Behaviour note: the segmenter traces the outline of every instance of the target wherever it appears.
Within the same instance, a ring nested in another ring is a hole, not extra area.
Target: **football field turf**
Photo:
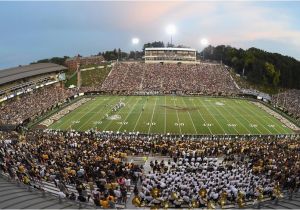
[[[234,135],[239,134],[290,134],[294,132],[278,120],[248,100],[223,98],[176,96],[102,96],[94,98],[68,114],[50,126],[51,129],[86,131],[92,129],[99,131],[130,132],[137,132],[145,134],[195,134],[193,135],[210,134],[217,135],[230,134]],[[112,108],[121,101],[126,105],[116,111],[112,111]]]

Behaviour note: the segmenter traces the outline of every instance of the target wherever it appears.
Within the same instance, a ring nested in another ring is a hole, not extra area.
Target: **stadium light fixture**
[[[175,35],[177,30],[176,31],[176,26],[173,24],[171,24],[167,26],[166,30],[167,34],[171,36],[171,46],[172,44],[172,36]]]
[[[200,41],[200,42],[203,47],[203,60],[205,60],[205,55],[204,51],[205,47],[207,47],[209,45],[209,41],[205,38],[202,38]]]
[[[134,37],[133,39],[132,37],[132,44],[134,45],[138,45],[139,43],[139,38]],[[135,61],[136,59],[136,48],[134,52],[135,56]]]
[[[208,46],[209,42],[208,41],[206,38],[202,38],[200,42],[203,47],[204,45],[204,47]]]
[[[132,38],[132,44],[137,45],[139,43],[139,39],[137,38]]]
[[[166,30],[167,34],[172,35],[174,35],[176,32],[176,26],[172,24],[171,24],[167,26]]]

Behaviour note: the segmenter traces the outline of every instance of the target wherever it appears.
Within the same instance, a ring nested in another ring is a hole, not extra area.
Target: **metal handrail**
[[[4,179],[9,182],[15,183],[18,187],[27,189],[27,191],[37,194],[42,194],[43,199],[44,198],[48,197],[45,195],[51,195],[49,196],[57,197],[59,203],[69,203],[73,204],[78,205],[79,210],[80,209],[88,207],[91,207],[96,209],[98,206],[91,204],[83,202],[77,201],[78,200],[73,201],[68,199],[59,197],[60,196],[55,196],[54,194],[49,192],[43,188],[42,189],[42,190],[35,188],[29,185],[27,185],[23,183],[18,180],[14,180],[10,177],[6,175],[1,171],[0,172],[0,176]]]

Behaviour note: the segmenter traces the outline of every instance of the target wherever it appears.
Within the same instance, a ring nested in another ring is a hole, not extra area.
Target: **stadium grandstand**
[[[61,99],[67,96],[58,90],[62,90],[62,83],[65,79],[65,67],[56,64],[48,63],[39,63],[25,66],[21,66],[0,71],[0,96],[1,106],[0,111],[1,115],[0,120],[0,125],[5,128],[14,127],[21,124],[32,117],[42,113],[50,107],[62,100]],[[54,97],[47,97],[49,96],[56,96]]]
[[[120,63],[115,65],[110,74],[104,82],[102,86],[102,91],[117,91],[129,93],[157,91],[161,93],[189,93],[215,95],[229,95],[238,93],[233,81],[227,68],[219,64],[203,63],[198,65],[196,64],[191,65],[183,64],[181,65],[171,64],[124,63]]]
[[[285,111],[287,112],[295,118],[300,122],[300,105],[299,107],[300,101],[300,90],[292,89],[293,90],[289,90],[273,95],[272,99],[272,103],[275,107]]]
[[[66,68],[55,64],[47,63],[38,63],[40,64],[35,64],[24,66],[20,66],[15,68],[5,69],[0,71],[0,103],[8,99],[27,92],[27,91],[31,91],[38,88],[42,86],[53,84],[63,80],[65,80],[65,76],[63,72]]]
[[[136,60],[129,62],[113,61],[109,67],[94,67],[83,69],[81,73],[88,75],[93,85],[85,81],[83,86],[65,87],[67,67],[50,63],[33,64],[0,71],[1,106],[0,111],[0,208],[87,208],[127,209],[146,208],[227,208],[300,208],[299,190],[300,158],[299,125],[296,116],[299,116],[299,91],[291,90],[270,96],[254,89],[244,89],[238,86],[232,75],[232,69],[220,63],[196,61],[195,51],[191,49],[173,48],[168,52],[155,48],[145,50],[145,61]],[[98,80],[94,80],[101,71],[105,75]],[[75,59],[76,68],[85,66],[78,65],[81,61]],[[150,61],[147,56],[160,56]],[[75,78],[78,71],[71,76]]]

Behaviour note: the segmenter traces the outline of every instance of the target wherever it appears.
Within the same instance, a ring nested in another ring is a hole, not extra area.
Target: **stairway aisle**
[[[279,200],[277,204],[276,205],[274,201],[268,201],[264,202],[261,206],[262,209],[300,209],[300,192],[298,192],[294,194],[291,200],[289,199],[287,195],[285,195],[285,197]]]
[[[14,209],[40,209],[44,208],[53,209],[66,209],[64,208],[78,209],[79,207],[75,203],[64,201],[60,203],[57,197],[47,194],[43,198],[43,194],[39,191],[33,189],[32,188],[30,192],[26,187],[19,186],[15,183],[10,182],[0,176],[0,209],[7,209],[5,208]]]

